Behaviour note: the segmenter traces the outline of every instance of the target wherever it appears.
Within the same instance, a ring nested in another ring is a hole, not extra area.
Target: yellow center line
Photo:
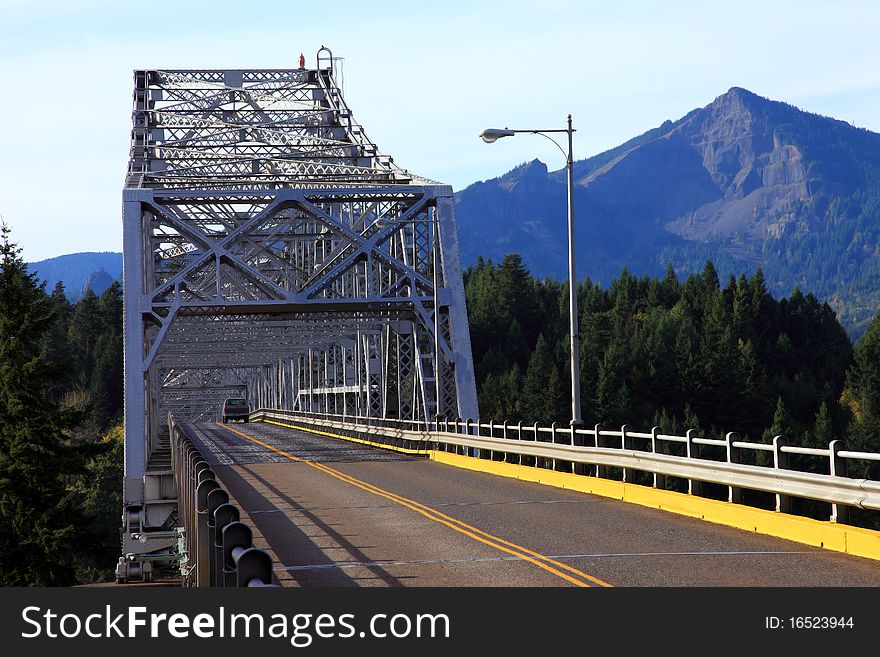
[[[263,441],[223,424],[218,425],[250,441],[260,445],[293,461],[302,462],[342,481],[376,495],[397,503],[441,524],[484,544],[527,561],[577,586],[583,587],[590,586],[582,579],[607,587],[611,585],[567,565],[473,527],[419,503],[368,483],[319,462],[307,461],[275,447]],[[573,577],[552,566],[554,565],[577,576]]]
[[[378,489],[383,493],[394,496],[399,503],[405,502],[417,506],[473,532],[477,533],[521,551],[525,552],[543,561],[551,563],[558,567],[603,587],[611,587],[612,585],[571,566],[540,554],[522,546],[507,541],[425,505],[391,492]],[[304,427],[267,420],[268,423],[344,440],[353,440],[364,443],[370,442],[350,438],[331,433],[309,429]],[[369,444],[382,448],[383,444],[371,442]],[[371,486],[367,482],[359,482]]]

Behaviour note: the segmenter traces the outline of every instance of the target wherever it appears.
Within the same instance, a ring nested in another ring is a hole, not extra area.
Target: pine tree
[[[816,414],[813,430],[809,433],[810,441],[809,446],[820,448],[827,448],[829,444],[835,437],[831,417],[826,402],[823,400],[820,404],[819,408]]]
[[[766,429],[763,436],[766,442],[770,442],[776,436],[784,436],[792,442],[796,442],[798,437],[793,430],[791,418],[787,410],[784,402],[781,396],[777,398],[776,408],[771,426]]]
[[[854,354],[854,362],[849,372],[845,397],[851,407],[856,423],[855,441],[861,449],[880,451],[880,313],[878,313],[862,338],[856,346]]]
[[[96,424],[105,430],[112,419],[121,412],[123,400],[122,315],[122,298],[119,283],[115,282],[101,295],[98,306],[98,313],[101,329],[94,348],[94,365],[91,376],[89,389],[92,397]]]
[[[535,349],[530,359],[528,368],[523,379],[522,394],[522,411],[523,419],[528,422],[537,422],[548,424],[562,418],[557,418],[558,409],[561,405],[561,390],[558,372],[550,349],[543,335],[539,335]],[[553,375],[555,371],[555,380]]]
[[[48,392],[54,369],[47,363],[43,343],[55,320],[52,302],[34,274],[29,274],[20,249],[10,241],[10,229],[3,224],[0,230],[0,585],[66,585],[73,581],[73,548],[81,517],[67,492],[64,477],[81,473],[84,467],[83,453],[66,445],[64,432],[76,419],[58,410],[49,399]]]
[[[596,389],[596,401],[597,421],[604,424],[618,425],[634,421],[629,417],[631,397],[626,380],[626,362],[623,354],[617,346],[612,343],[606,351],[598,371],[598,383]]]
[[[101,334],[101,316],[98,298],[90,288],[76,304],[70,322],[69,334],[79,376],[78,385],[84,389],[90,389],[95,362],[95,349],[98,338]]]
[[[55,320],[42,340],[47,366],[53,367],[55,371],[48,388],[49,398],[54,402],[58,402],[61,398],[62,394],[69,389],[73,372],[73,363],[71,357],[71,347],[68,332],[68,327],[73,308],[65,295],[63,282],[58,281],[53,290],[50,299]]]

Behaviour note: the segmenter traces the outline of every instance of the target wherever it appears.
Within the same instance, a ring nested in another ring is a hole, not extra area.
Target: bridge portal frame
[[[131,149],[123,197],[124,285],[125,449],[123,554],[117,578],[146,578],[151,562],[174,555],[177,492],[171,472],[164,424],[171,413],[177,421],[217,419],[221,398],[242,395],[294,408],[351,410],[357,415],[427,420],[440,413],[478,417],[476,395],[451,187],[412,174],[381,153],[355,119],[334,79],[332,53],[322,46],[316,69],[182,70],[136,70],[134,76]]]

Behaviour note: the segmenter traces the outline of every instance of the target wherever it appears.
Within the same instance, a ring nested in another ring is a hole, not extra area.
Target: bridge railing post
[[[845,441],[839,440],[832,440],[829,445],[830,459],[829,467],[831,476],[843,477],[847,477],[847,460],[839,456],[839,452],[846,449]],[[849,520],[849,507],[841,504],[832,503],[832,509],[830,518],[831,522],[846,524]]]
[[[208,508],[208,493],[220,487],[214,477],[214,473],[208,469],[199,474],[201,479],[196,490],[197,504],[196,539],[194,548],[196,564],[196,585],[200,587],[209,587],[211,583],[210,552],[211,545],[209,541]]]
[[[518,419],[517,426],[517,435],[516,439],[520,444],[523,440],[522,425],[522,421]],[[522,465],[523,461],[523,457],[521,453],[512,454],[513,458],[511,462]]]
[[[601,424],[594,424],[594,446],[597,448],[605,447],[605,440],[601,433],[602,429]],[[596,464],[596,476],[599,478],[607,478],[607,466]]]
[[[690,429],[686,433],[686,454],[688,459],[695,459],[699,458],[700,452],[700,445],[693,440],[698,437],[696,430]],[[702,496],[702,482],[698,480],[688,479],[688,494],[698,496]]]
[[[224,572],[223,531],[229,524],[240,521],[240,513],[237,507],[232,504],[227,503],[219,506],[214,512],[215,522],[215,538],[214,545],[215,563],[214,580],[212,585],[216,587],[225,587]]]
[[[661,444],[658,437],[662,429],[658,426],[653,426],[651,432],[651,447],[652,453],[656,454],[660,452]],[[658,489],[665,490],[666,486],[666,475],[654,472],[653,475],[653,487]]]
[[[624,424],[621,428],[621,446],[622,450],[628,450],[632,449],[632,440],[628,435],[629,425]],[[633,483],[635,472],[627,468],[623,468],[622,479],[624,483]]]
[[[774,469],[789,469],[790,465],[789,454],[781,449],[788,444],[788,438],[783,435],[778,435],[773,438],[774,456]],[[775,494],[776,504],[776,511],[782,513],[791,513],[792,506],[791,503],[792,499],[790,495],[778,494]]]
[[[237,548],[246,549],[252,546],[252,532],[250,528],[242,522],[238,521],[233,521],[226,525],[221,532],[221,540],[223,556],[223,579],[225,587],[233,588],[237,586],[237,572],[236,563],[233,557],[233,551]]]
[[[210,572],[208,586],[213,586],[216,579],[216,575],[219,569],[219,563],[216,558],[216,552],[214,548],[216,541],[216,532],[215,513],[217,508],[229,502],[229,496],[227,492],[218,486],[216,489],[209,491],[207,498],[207,522],[208,532],[207,541],[209,560],[209,570]]]
[[[739,435],[735,432],[728,432],[725,437],[726,441],[726,454],[728,463],[741,463],[741,454],[740,449],[734,443],[739,440]],[[743,492],[742,488],[730,485],[728,488],[728,502],[742,504]]]
[[[253,547],[233,549],[232,556],[235,563],[236,575],[236,587],[271,586],[272,576],[272,566],[271,557],[264,550]]]
[[[585,435],[580,432],[584,430],[582,425],[571,425],[571,444],[574,446],[581,447],[585,446]],[[584,463],[576,462],[572,464],[572,471],[576,474],[583,475],[587,475],[589,466]]]

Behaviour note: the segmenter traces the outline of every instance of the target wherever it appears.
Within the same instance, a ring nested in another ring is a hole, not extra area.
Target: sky
[[[372,140],[402,167],[460,190],[475,181],[493,178],[534,157],[559,170],[564,156],[541,137],[525,134],[488,145],[477,138],[483,127],[563,128],[567,113],[573,115],[575,159],[584,159],[710,102],[733,85],[880,133],[880,3],[856,0],[701,0],[565,0],[443,1],[227,2],[223,0],[130,3],[113,0],[0,0],[0,214],[29,262],[74,252],[121,250],[121,193],[128,155],[134,68],[296,68],[301,51],[311,67],[322,44],[341,57],[345,99]]]

